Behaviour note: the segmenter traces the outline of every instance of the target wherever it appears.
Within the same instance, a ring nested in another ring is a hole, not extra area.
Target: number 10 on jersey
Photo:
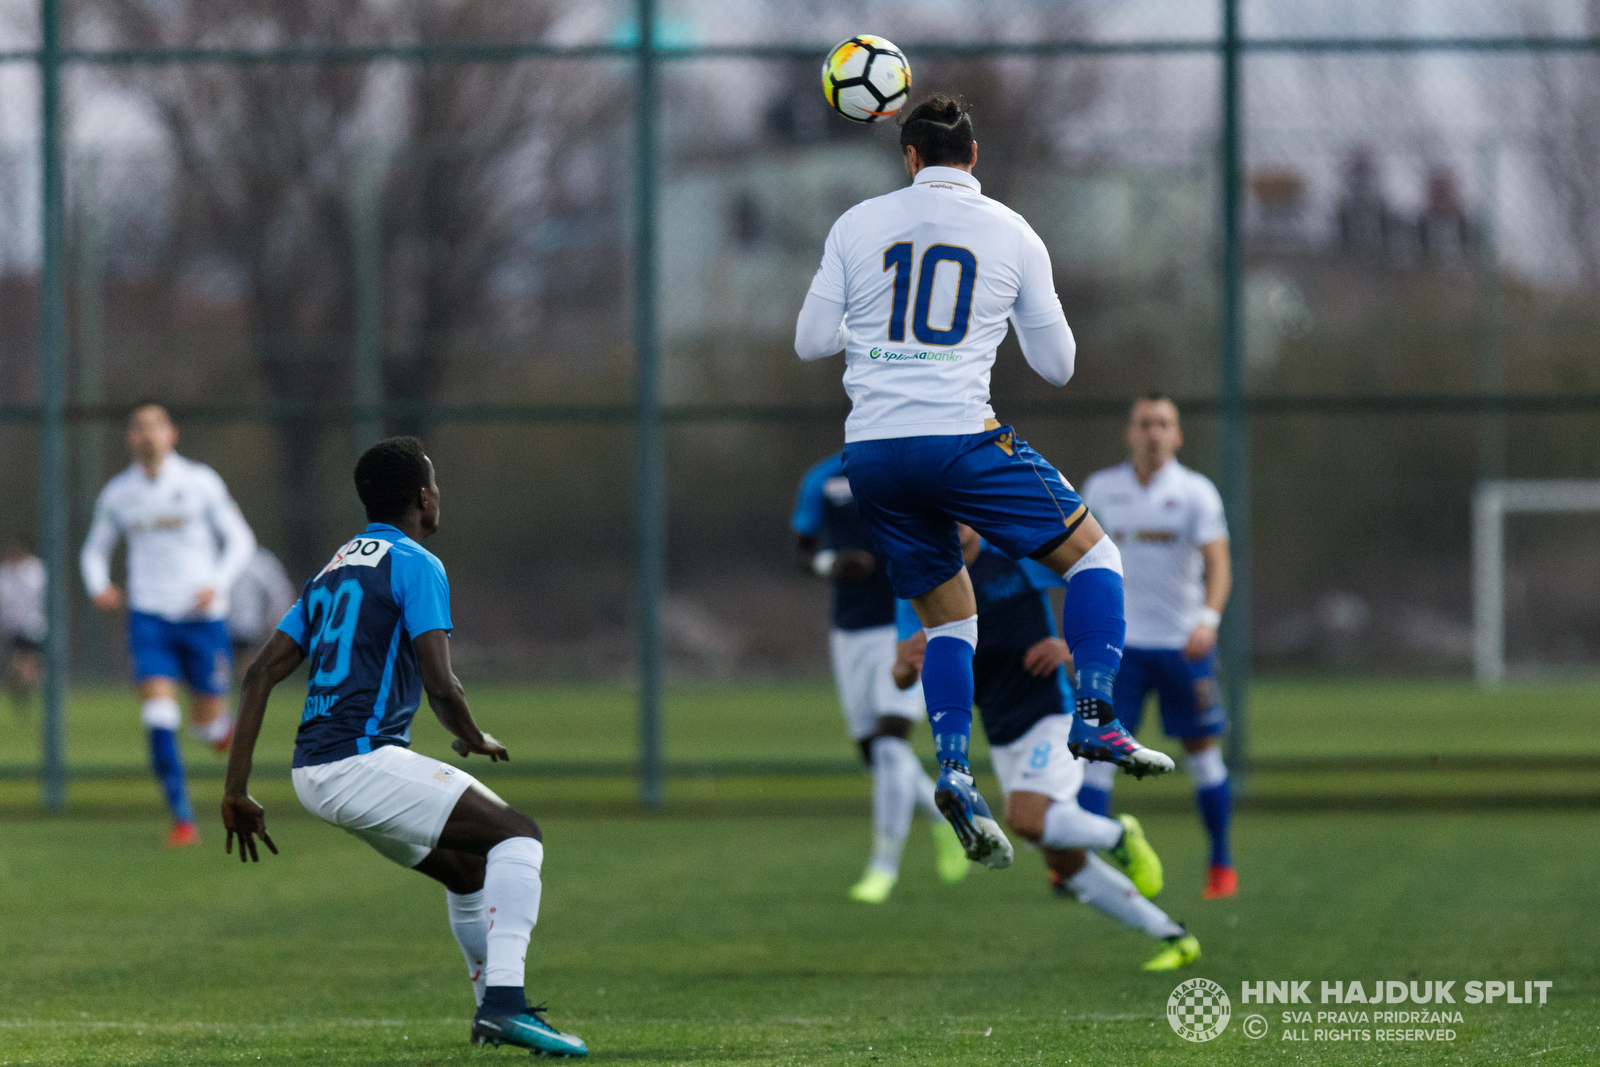
[[[924,251],[918,271],[916,300],[912,321],[913,335],[920,344],[948,347],[959,344],[967,334],[977,270],[977,260],[969,249],[943,244],[934,244]],[[913,249],[912,242],[899,242],[884,250],[883,271],[894,270],[893,303],[889,324],[888,341],[904,342],[907,312],[910,301]],[[960,273],[949,329],[934,329],[929,322],[933,287],[938,265],[948,261],[959,266]]]

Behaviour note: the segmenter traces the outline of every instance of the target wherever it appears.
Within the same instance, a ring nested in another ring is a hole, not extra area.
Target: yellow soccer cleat
[[[889,897],[897,882],[897,878],[880,870],[868,869],[861,879],[849,891],[849,898],[855,901],[874,904],[884,903]]]
[[[955,831],[946,820],[938,819],[932,822],[932,833],[935,841],[937,870],[942,881],[947,884],[954,884],[960,882],[970,873],[971,864]]]
[[[1137,819],[1130,815],[1124,814],[1117,817],[1123,828],[1123,835],[1116,845],[1107,851],[1107,855],[1128,877],[1143,896],[1151,900],[1161,892],[1164,884],[1163,868],[1160,859],[1146,838]]]
[[[1164,939],[1163,948],[1151,959],[1142,965],[1142,970],[1153,972],[1177,970],[1201,958],[1201,951],[1197,938],[1190,934],[1185,933]]]

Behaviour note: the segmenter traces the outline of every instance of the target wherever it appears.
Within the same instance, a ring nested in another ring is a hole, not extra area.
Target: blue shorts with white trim
[[[845,445],[845,469],[861,516],[888,561],[888,574],[897,596],[907,600],[922,595],[954,577],[964,565],[955,523],[970,525],[1013,560],[1035,555],[1068,537],[1089,513],[1078,494],[1060,474],[1007,425],[976,434],[879,439]]]

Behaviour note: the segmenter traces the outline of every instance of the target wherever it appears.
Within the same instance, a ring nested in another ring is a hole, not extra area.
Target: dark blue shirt
[[[811,467],[802,480],[791,525],[796,535],[821,537],[824,547],[831,549],[860,549],[871,553],[877,562],[873,573],[863,582],[833,582],[833,626],[843,630],[857,630],[895,624],[895,597],[888,577],[886,559],[876,545],[860,516],[843,464],[843,455],[841,451]]]
[[[1043,638],[1058,636],[1055,614],[1046,589],[1064,584],[1053,572],[1031,560],[1015,561],[985,542],[976,560],[968,567],[978,604],[978,642],[974,658],[975,703],[979,709],[985,734],[991,746],[1005,745],[1022,737],[1032,726],[1047,715],[1067,713],[1071,706],[1071,691],[1064,666],[1041,678],[1025,670],[1022,657]],[[922,627],[909,603],[900,601],[897,618],[901,640],[913,635]]]
[[[342,548],[316,577],[307,583],[301,597],[276,627],[297,642],[310,663],[310,680],[292,766],[327,764],[386,745],[409,746],[411,722],[420,704],[421,686],[413,638],[436,629],[451,630],[448,581],[442,563],[432,554],[391,525],[376,522]]]

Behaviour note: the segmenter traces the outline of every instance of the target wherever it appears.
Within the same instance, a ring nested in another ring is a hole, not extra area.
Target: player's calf
[[[1114,683],[1122,656],[1125,631],[1121,553],[1090,517],[1076,536],[1063,544],[1046,561],[1058,567],[1071,560],[1062,572],[1067,584],[1063,607],[1062,632],[1072,654],[1076,672],[1075,721],[1067,747],[1078,758],[1116,763],[1137,776],[1170,772],[1175,766],[1167,755],[1141,746],[1118,721],[1113,704]],[[1076,542],[1098,535],[1089,548],[1080,553]]]

